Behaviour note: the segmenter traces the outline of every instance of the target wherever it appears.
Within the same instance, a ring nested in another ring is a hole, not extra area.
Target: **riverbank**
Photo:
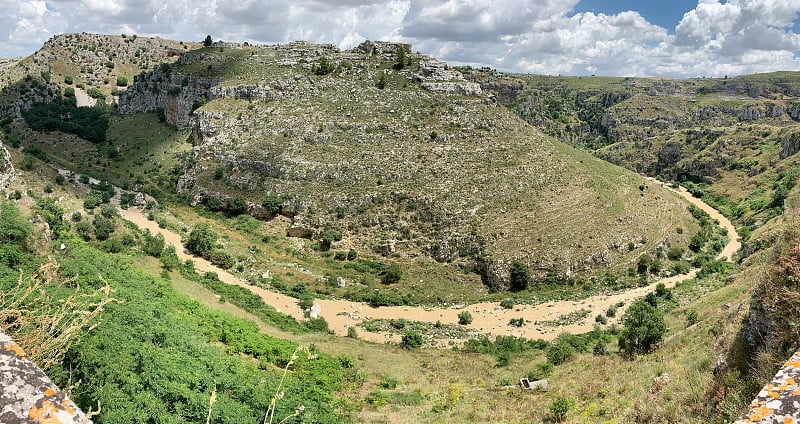
[[[317,299],[313,302],[319,307],[319,315],[329,323],[329,327],[337,336],[346,336],[350,327],[355,327],[359,338],[378,343],[399,342],[398,334],[368,332],[358,325],[366,319],[401,319],[431,323],[458,324],[458,315],[463,311],[469,311],[473,321],[464,327],[491,336],[513,336],[534,339],[552,340],[562,333],[581,333],[591,331],[595,324],[594,317],[605,312],[612,305],[622,304],[614,318],[609,318],[609,325],[617,322],[628,305],[634,300],[653,290],[660,282],[669,287],[696,276],[697,270],[691,272],[662,279],[645,286],[610,295],[597,295],[578,301],[553,301],[535,305],[517,305],[510,309],[505,309],[496,302],[477,303],[461,307],[440,307],[400,306],[375,308],[365,303],[332,299]],[[247,288],[279,311],[300,320],[306,319],[295,298],[255,286],[199,257],[192,255],[182,244],[180,235],[168,229],[159,228],[156,222],[148,220],[143,210],[131,208],[120,212],[122,217],[141,228],[164,236],[166,243],[175,245],[180,260],[192,259],[198,272],[215,272],[223,282]],[[736,230],[731,222],[710,206],[694,197],[682,188],[671,190],[705,211],[728,232],[729,241],[717,258],[730,258],[741,247]],[[533,323],[552,322],[577,311],[584,317],[576,322],[558,326]],[[517,327],[509,324],[510,320],[523,318],[528,325]],[[438,344],[445,346],[447,341],[441,339]]]

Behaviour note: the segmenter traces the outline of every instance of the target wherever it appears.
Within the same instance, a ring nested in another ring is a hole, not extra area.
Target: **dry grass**
[[[45,263],[36,273],[29,277],[20,276],[17,284],[7,290],[0,292],[0,321],[3,325],[3,331],[11,335],[26,352],[28,357],[42,369],[48,369],[59,362],[72,343],[76,340],[81,332],[90,330],[97,324],[93,322],[107,304],[114,301],[108,284],[96,289],[83,290],[79,287],[73,287],[73,280],[64,280],[58,276],[58,266],[52,263]],[[54,293],[66,293],[66,297],[60,297]]]

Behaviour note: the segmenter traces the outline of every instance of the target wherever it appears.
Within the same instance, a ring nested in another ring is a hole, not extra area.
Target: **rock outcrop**
[[[9,424],[24,423],[50,423],[59,424],[76,423],[87,424],[91,422],[85,415],[34,363],[27,359],[25,352],[8,336],[0,331],[0,388],[0,422]]]
[[[4,190],[15,177],[15,170],[11,161],[10,154],[6,148],[0,144],[0,154],[3,156],[0,160],[0,191]]]

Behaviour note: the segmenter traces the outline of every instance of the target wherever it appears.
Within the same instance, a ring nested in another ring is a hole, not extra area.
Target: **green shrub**
[[[563,397],[558,397],[552,401],[549,407],[550,413],[552,415],[552,419],[556,422],[561,422],[565,421],[569,412],[572,407],[572,403],[571,399]]]
[[[188,250],[197,254],[204,256],[209,254],[216,247],[217,241],[217,234],[211,230],[210,224],[206,222],[198,222],[192,230],[185,245]]]
[[[396,265],[392,264],[385,267],[380,271],[381,281],[385,284],[393,284],[399,282],[402,277],[402,272],[400,268]]]
[[[326,75],[332,73],[336,68],[335,64],[329,61],[324,57],[322,57],[317,64],[312,67],[312,71],[317,75]]]
[[[514,261],[512,265],[510,271],[510,289],[513,291],[519,291],[527,289],[530,278],[530,273],[528,267],[523,263],[518,261]]]
[[[419,348],[423,345],[424,341],[422,335],[416,331],[410,330],[406,330],[402,336],[401,343],[401,347],[405,349],[410,350]]]
[[[695,310],[690,310],[686,312],[687,326],[690,326],[695,324],[700,321],[699,313]]]
[[[99,100],[105,100],[105,95],[100,88],[96,87],[90,87],[87,91],[87,95],[88,95],[93,98]]]
[[[463,311],[458,314],[459,324],[462,325],[468,325],[472,323],[473,319],[470,312],[465,310],[466,311]]]
[[[118,76],[116,80],[116,86],[120,87],[124,87],[128,85],[128,80],[126,77],[122,76]]]
[[[98,240],[102,241],[108,239],[110,235],[115,229],[115,224],[113,220],[106,217],[102,215],[97,215],[94,219],[95,235]]]
[[[550,362],[541,362],[536,364],[535,369],[527,374],[527,378],[530,380],[541,380],[546,378],[551,375],[554,368],[554,365]]]
[[[675,261],[679,260],[683,257],[684,253],[684,249],[677,247],[673,247],[669,249],[667,253],[667,257],[671,260]]]
[[[623,328],[620,332],[619,339],[620,348],[629,355],[650,352],[662,339],[667,330],[663,314],[659,309],[649,303],[645,300],[637,300],[628,309],[622,319]]]
[[[520,317],[521,318],[513,318],[509,320],[509,325],[516,327],[521,327],[525,325],[525,321],[524,318]]]
[[[570,343],[563,338],[559,337],[548,346],[545,352],[545,355],[548,361],[554,365],[559,365],[563,363],[571,361],[575,356],[575,349]]]
[[[596,323],[604,325],[608,323],[608,320],[606,316],[602,314],[598,314],[595,318]]]
[[[500,302],[500,306],[505,309],[513,309],[515,305],[515,301],[514,299],[506,298],[508,299],[504,299]]]

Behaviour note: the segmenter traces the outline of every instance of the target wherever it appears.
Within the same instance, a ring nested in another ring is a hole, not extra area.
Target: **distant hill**
[[[530,269],[535,281],[576,281],[608,269],[624,275],[643,253],[655,255],[658,244],[687,245],[696,225],[683,203],[658,185],[559,142],[515,116],[479,86],[445,63],[411,51],[411,46],[369,41],[348,52],[331,46],[300,43],[276,46],[219,43],[207,48],[166,40],[135,37],[70,34],[53,37],[39,52],[13,66],[14,81],[4,82],[4,105],[14,113],[80,90],[104,102],[119,104],[114,114],[159,113],[166,122],[190,132],[191,150],[181,155],[175,190],[195,205],[268,219],[276,213],[291,218],[287,233],[410,263],[421,255],[477,272],[491,288],[507,288],[511,264],[518,260]],[[111,149],[115,158],[102,167],[107,170],[134,153],[138,139],[147,138],[147,128],[136,128],[79,154],[83,164],[100,163]],[[53,157],[63,156],[69,136],[40,145]]]

